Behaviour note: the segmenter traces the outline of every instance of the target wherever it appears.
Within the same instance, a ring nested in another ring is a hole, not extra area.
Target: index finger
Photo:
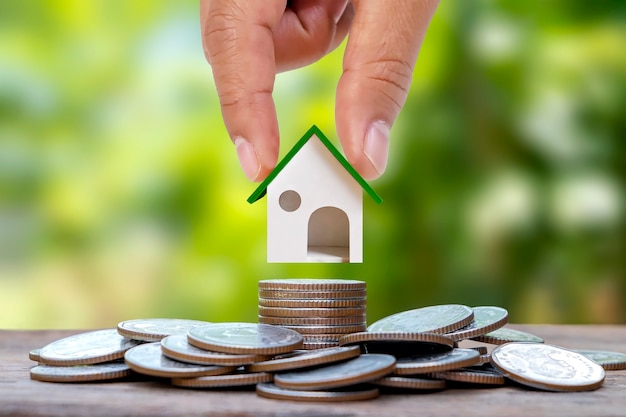
[[[201,0],[203,44],[206,57],[211,64],[225,124],[231,139],[235,144],[240,162],[247,177],[252,180],[259,181],[266,177],[276,164],[279,147],[279,137],[275,107],[272,97],[276,70],[274,57],[273,30],[279,22],[286,6],[286,0]]]

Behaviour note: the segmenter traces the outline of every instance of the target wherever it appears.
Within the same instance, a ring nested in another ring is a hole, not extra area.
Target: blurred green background
[[[368,321],[402,310],[440,303],[504,306],[513,322],[590,323],[626,322],[625,236],[626,40],[626,1],[444,1],[438,9],[421,52],[408,101],[394,128],[388,172],[371,184],[385,201],[379,206],[365,197],[364,264],[266,264],[265,201],[250,205],[245,200],[256,186],[245,179],[223,125],[210,69],[202,54],[197,1],[5,1],[0,2],[0,328],[57,328],[110,327],[124,319],[147,317],[182,317],[218,321],[256,321],[257,281],[270,278],[341,277],[368,281]],[[335,143],[334,92],[341,68],[343,46],[317,64],[278,76],[275,89],[283,153],[315,122]]]

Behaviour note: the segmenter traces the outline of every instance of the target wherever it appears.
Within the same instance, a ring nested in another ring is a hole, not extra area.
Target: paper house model
[[[362,263],[363,229],[363,190],[378,203],[383,201],[314,124],[302,137],[247,200],[252,204],[267,194],[267,262],[299,263],[304,262],[345,262]]]

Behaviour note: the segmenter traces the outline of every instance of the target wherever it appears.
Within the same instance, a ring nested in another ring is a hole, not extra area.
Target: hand
[[[338,135],[347,159],[365,179],[375,179],[384,172],[387,162],[390,129],[406,100],[418,51],[439,0],[301,0],[201,0],[200,6],[204,51],[213,71],[225,125],[234,143],[244,172],[249,180],[262,181],[276,165],[279,151],[279,138],[275,106],[272,97],[275,74],[315,62],[337,47],[349,32],[350,36],[345,52],[342,75],[338,84],[336,102],[336,125]]]

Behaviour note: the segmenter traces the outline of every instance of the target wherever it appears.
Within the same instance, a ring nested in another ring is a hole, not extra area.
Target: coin
[[[246,370],[252,372],[275,372],[321,365],[350,359],[360,355],[360,349],[356,346],[350,347],[335,347],[323,349],[311,350],[300,350],[279,356],[273,359],[262,362],[259,362],[246,366]]]
[[[522,342],[543,343],[544,339],[526,332],[521,331],[504,327],[480,336],[474,337],[472,339],[480,342],[499,345],[511,342]]]
[[[303,335],[323,334],[327,334],[342,335],[351,333],[360,332],[366,331],[367,328],[365,324],[354,324],[356,325],[332,326],[324,326],[320,325],[316,326],[289,326],[285,325],[281,326],[294,330]]]
[[[273,374],[258,372],[260,373],[254,373],[238,372],[238,373],[192,378],[173,378],[171,382],[175,386],[187,388],[213,388],[236,387],[252,385],[265,382],[271,382],[273,378]]]
[[[487,369],[467,369],[463,369],[446,371],[444,372],[438,372],[430,374],[431,377],[448,381],[462,382],[465,383],[487,385],[504,385],[506,382],[504,376],[500,373],[496,371]]]
[[[331,342],[338,343],[338,341],[341,336],[342,335],[336,335],[330,334],[332,335],[320,334],[316,334],[312,335],[303,335],[303,339],[305,343],[308,342]]]
[[[276,279],[274,280],[265,280],[259,281],[258,288],[261,290],[277,290],[300,291],[327,291],[332,290],[336,291],[357,290],[366,290],[366,283],[362,281],[342,279]]]
[[[161,348],[164,355],[175,360],[195,364],[208,365],[239,366],[249,364],[270,359],[272,355],[240,354],[232,354],[208,351],[189,344],[186,334],[177,334],[168,336],[161,340]]]
[[[402,358],[398,358],[394,372],[397,375],[413,375],[444,371],[473,365],[479,363],[480,355],[477,351],[469,349],[455,349],[446,352]]]
[[[272,355],[288,352],[300,348],[303,343],[303,337],[298,332],[285,328],[263,324],[245,323],[215,323],[190,329],[188,333],[188,342],[197,347],[204,349],[226,353]]]
[[[365,315],[360,315],[358,316],[336,317],[274,317],[258,316],[259,323],[286,326],[314,326],[318,325],[325,326],[335,326],[358,325],[362,325],[366,323],[366,319]]]
[[[618,352],[603,351],[593,350],[573,350],[578,353],[579,353],[595,362],[601,366],[606,370],[619,370],[626,369],[626,354]]]
[[[473,321],[468,325],[453,332],[446,333],[446,335],[456,341],[467,339],[481,335],[498,329],[505,325],[508,320],[508,311],[504,308],[492,306],[480,306],[478,307],[473,307],[474,317]]]
[[[325,342],[313,341],[305,341],[302,346],[303,351],[304,350],[310,350],[323,349],[328,348],[339,347],[339,346],[338,342],[329,341]]]
[[[342,336],[339,340],[339,344],[343,346],[359,344],[366,344],[369,350],[375,345],[381,346],[382,350],[390,342],[401,342],[411,344],[439,345],[445,348],[452,348],[454,343],[451,339],[443,335],[432,333],[400,332],[370,332],[365,332],[355,333]],[[434,347],[438,348],[439,346]]]
[[[235,370],[236,366],[209,366],[185,363],[173,360],[168,358],[162,354],[160,343],[157,342],[153,343],[148,343],[137,346],[127,351],[124,356],[126,364],[134,371],[146,375],[169,378],[176,377],[193,377],[224,374]]]
[[[307,300],[330,299],[336,300],[351,299],[365,299],[367,294],[367,290],[348,290],[344,291],[322,290],[293,291],[289,290],[269,290],[259,289],[258,294],[261,299]]]
[[[91,365],[67,366],[60,366],[38,365],[30,369],[30,377],[34,380],[49,382],[83,382],[107,380],[122,378],[130,375],[130,369],[124,362],[110,362]]]
[[[395,388],[419,390],[436,390],[443,389],[447,386],[444,380],[410,377],[392,376],[387,376],[373,382],[374,385]]]
[[[40,353],[41,349],[37,348],[38,349],[32,349],[29,353],[29,359],[35,362],[39,362],[40,360]]]
[[[258,302],[259,306],[268,307],[291,308],[345,308],[366,307],[366,298],[358,298],[338,299],[334,298],[318,299],[282,299],[260,298]]]
[[[40,362],[48,365],[63,366],[82,365],[106,362],[115,360],[123,357],[125,351],[139,343],[138,341],[127,339],[117,333],[116,329],[106,329],[77,334],[53,342],[43,347],[40,351]]]
[[[321,390],[342,387],[367,382],[378,379],[392,372],[395,366],[396,361],[394,357],[390,355],[380,354],[364,354],[360,356],[343,362],[315,368],[284,373],[276,374],[274,378],[275,384],[283,388],[302,390]]]
[[[366,307],[342,308],[292,308],[270,307],[259,306],[258,311],[260,316],[271,317],[286,317],[290,318],[305,317],[336,317],[357,316],[361,317],[366,315]]]
[[[379,320],[368,326],[368,330],[374,332],[420,332],[443,333],[451,332],[466,326],[473,320],[474,314],[472,308],[462,305],[453,304],[449,305],[439,305],[420,308],[397,313]]]
[[[604,369],[593,361],[578,353],[552,345],[536,343],[507,343],[496,348],[492,351],[491,358],[492,364],[508,378],[527,386],[550,391],[581,391],[598,389],[602,384],[605,377]]]
[[[271,383],[264,383],[256,385],[256,391],[259,396],[267,398],[283,400],[296,401],[325,402],[333,402],[356,401],[376,398],[380,394],[377,388],[356,387],[352,388],[344,388],[343,390],[323,391],[309,391],[295,390],[283,388]]]
[[[150,318],[146,319],[139,319],[123,321],[117,325],[117,332],[121,335],[131,339],[152,342],[157,342],[169,335],[182,333],[186,334],[189,329],[202,325],[208,324],[208,322],[194,320],[161,318]]]

